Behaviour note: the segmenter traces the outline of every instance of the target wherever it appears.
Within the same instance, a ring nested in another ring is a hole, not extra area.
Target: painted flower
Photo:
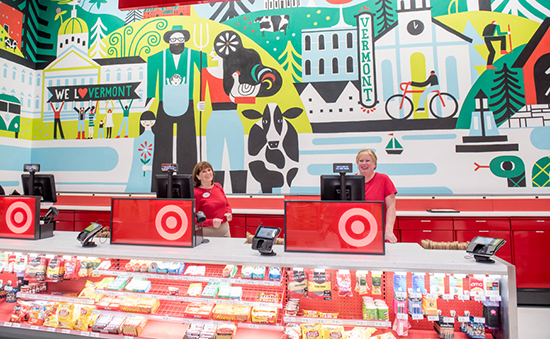
[[[152,154],[153,148],[153,144],[146,141],[143,143],[142,143],[138,149],[138,152],[140,152],[140,157],[146,160],[147,160],[148,156],[150,158]]]

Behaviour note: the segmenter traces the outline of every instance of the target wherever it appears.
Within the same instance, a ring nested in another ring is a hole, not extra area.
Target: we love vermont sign
[[[59,102],[82,101],[96,101],[113,100],[136,99],[140,99],[139,95],[135,91],[140,83],[138,82],[133,82],[131,83],[103,84],[95,85],[63,86],[48,87],[51,96],[48,102]]]

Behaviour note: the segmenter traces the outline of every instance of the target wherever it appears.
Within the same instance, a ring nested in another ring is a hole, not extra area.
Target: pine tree
[[[505,122],[517,112],[517,110],[525,105],[524,93],[522,87],[518,85],[519,81],[516,76],[519,72],[514,72],[509,69],[505,62],[502,69],[498,71],[495,71],[495,75],[499,76],[493,80],[497,85],[490,89],[495,93],[490,96],[490,100],[497,100],[490,102],[489,106],[494,115],[496,124],[498,126]]]
[[[375,12],[379,15],[376,17],[378,29],[377,34],[379,34],[387,29],[396,21],[395,16],[395,11],[394,6],[391,0],[379,0],[374,4],[380,7]]]
[[[125,20],[125,25],[129,25],[130,24],[138,21],[143,20],[143,12],[140,10],[129,10],[127,14]]]
[[[301,82],[301,77],[297,74],[302,71],[301,66],[301,62],[297,62],[294,57],[302,59],[301,57],[296,51],[289,40],[285,49],[278,58],[279,60],[283,59],[284,60],[281,64],[284,69],[292,75],[293,79],[297,82]]]
[[[52,31],[49,27],[50,21],[43,19],[47,16],[48,6],[41,4],[37,1],[26,1],[18,4],[17,8],[24,13],[22,32],[21,51],[25,58],[37,63],[47,62],[48,63],[55,59],[55,50],[51,34],[46,32]]]
[[[105,48],[106,46],[104,42],[102,41],[106,36],[105,32],[107,28],[102,23],[99,16],[97,20],[92,28],[92,32],[91,37],[92,42],[90,46],[89,56],[94,59],[98,58],[102,58],[106,56]]]
[[[249,11],[251,10],[247,8],[243,1],[221,1],[223,2],[210,3],[210,7],[219,6],[209,19],[214,20],[225,10],[225,12],[219,22],[222,22],[231,19],[240,15],[235,7],[235,3],[242,10],[243,14],[251,12]],[[255,0],[247,0],[250,4],[254,4]]]

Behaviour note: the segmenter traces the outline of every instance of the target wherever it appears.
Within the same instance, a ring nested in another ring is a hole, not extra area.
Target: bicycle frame
[[[404,82],[400,84],[400,88],[403,92],[403,97],[402,97],[399,109],[402,109],[405,96],[410,93],[410,94],[417,93],[422,93],[425,91],[423,90],[414,90],[413,91],[411,82]],[[439,98],[443,107],[446,107],[444,100],[442,98],[439,90],[434,90],[429,93],[433,92],[437,93],[436,94]],[[410,87],[411,85],[411,89],[407,89]]]

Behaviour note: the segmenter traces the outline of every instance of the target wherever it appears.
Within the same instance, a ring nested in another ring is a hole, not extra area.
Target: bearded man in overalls
[[[164,41],[169,44],[169,48],[150,56],[147,61],[148,68],[147,89],[148,100],[155,97],[157,89],[159,94],[159,105],[155,124],[152,129],[155,136],[155,147],[153,161],[153,170],[152,191],[156,191],[155,175],[160,173],[161,163],[178,162],[180,174],[191,174],[197,160],[197,154],[193,94],[193,87],[194,79],[200,75],[200,58],[203,58],[203,65],[207,64],[206,54],[186,47],[185,43],[190,40],[190,33],[180,25],[176,25],[164,34]],[[174,146],[176,150],[176,160],[172,156]],[[175,134],[177,138],[177,144],[173,143]],[[195,69],[199,69],[199,71],[195,73]]]

